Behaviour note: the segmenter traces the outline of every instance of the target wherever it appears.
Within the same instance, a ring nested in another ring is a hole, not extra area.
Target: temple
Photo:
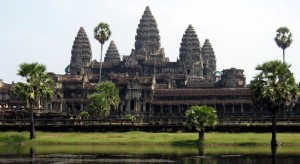
[[[161,45],[159,31],[157,23],[148,6],[147,6],[139,22],[136,32],[134,48],[129,55],[123,55],[122,60],[117,47],[114,41],[110,41],[109,46],[104,57],[104,61],[102,64],[102,79],[115,83],[120,90],[120,94],[121,102],[118,108],[112,111],[111,117],[121,117],[128,113],[137,114],[142,122],[147,122],[156,121],[162,123],[183,122],[185,110],[192,105],[206,105],[216,107],[218,116],[244,116],[251,113],[263,114],[267,112],[256,108],[252,103],[249,90],[246,86],[246,80],[243,69],[230,68],[222,71],[217,71],[216,56],[212,44],[206,38],[202,46],[193,25],[188,25],[183,34],[179,49],[177,61],[169,61],[165,54],[164,49]],[[95,92],[95,86],[99,80],[99,71],[100,63],[94,59],[92,62],[92,53],[89,40],[83,27],[80,28],[75,38],[71,52],[71,61],[65,70],[66,74],[62,75],[50,73],[56,83],[54,99],[48,100],[43,100],[41,103],[42,108],[47,111],[53,111],[77,115],[87,107],[89,95]],[[2,107],[6,105],[10,107],[21,105],[16,100],[10,99],[9,93],[10,87],[14,84],[4,84],[1,80],[0,87],[0,102]],[[294,110],[300,112],[298,103]]]

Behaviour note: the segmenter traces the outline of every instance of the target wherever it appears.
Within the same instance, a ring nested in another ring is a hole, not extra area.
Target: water
[[[300,148],[297,146],[281,146],[277,148],[276,155],[272,157],[272,152],[270,146],[208,146],[201,148],[193,146],[177,146],[155,145],[39,145],[33,146],[11,145],[1,145],[0,150],[0,163],[32,163],[36,164],[43,163],[55,164],[74,163],[194,163],[223,164],[246,163],[269,163],[296,164],[300,163]]]

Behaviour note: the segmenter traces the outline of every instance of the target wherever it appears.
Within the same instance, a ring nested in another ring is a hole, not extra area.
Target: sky
[[[205,39],[209,39],[215,52],[217,63],[217,70],[234,68],[243,69],[248,84],[258,72],[254,70],[257,65],[270,60],[282,60],[282,50],[275,44],[276,29],[283,26],[288,27],[293,35],[293,42],[286,52],[286,62],[291,64],[291,70],[294,74],[296,81],[300,82],[300,0],[250,0],[244,1],[238,0],[133,0],[38,0],[1,0],[0,13],[0,55],[1,59],[0,70],[0,77],[6,84],[23,80],[17,74],[19,64],[26,62],[38,62],[47,66],[47,71],[59,74],[64,74],[64,69],[70,62],[73,42],[80,27],[84,27],[90,41],[94,60],[100,61],[100,45],[93,37],[93,30],[99,22],[105,22],[109,24],[112,32],[111,38],[115,43],[121,56],[129,55],[134,46],[136,30],[145,9],[148,5],[157,22],[161,39],[161,45],[170,61],[175,61],[179,56],[179,49],[182,37],[189,24],[193,25],[202,46]],[[109,42],[104,45],[104,52],[106,52]]]

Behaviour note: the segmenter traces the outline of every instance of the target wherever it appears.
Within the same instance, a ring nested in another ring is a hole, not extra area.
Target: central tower
[[[147,6],[143,14],[139,24],[138,23],[137,33],[135,37],[135,53],[140,55],[141,51],[145,51],[144,53],[147,55],[155,54],[160,48],[160,41],[159,30],[158,30],[156,21],[151,12],[149,6]]]

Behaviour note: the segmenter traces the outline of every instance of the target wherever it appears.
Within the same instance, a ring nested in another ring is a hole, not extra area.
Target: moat
[[[35,145],[31,146],[13,145],[2,145],[0,149],[0,163],[202,163],[200,162],[209,163],[283,163],[287,163],[291,164],[296,163],[300,160],[300,151],[297,146],[282,146],[278,147],[275,162],[271,154],[271,148],[268,146],[207,146],[202,148],[198,148],[194,146],[179,146],[157,145]]]

